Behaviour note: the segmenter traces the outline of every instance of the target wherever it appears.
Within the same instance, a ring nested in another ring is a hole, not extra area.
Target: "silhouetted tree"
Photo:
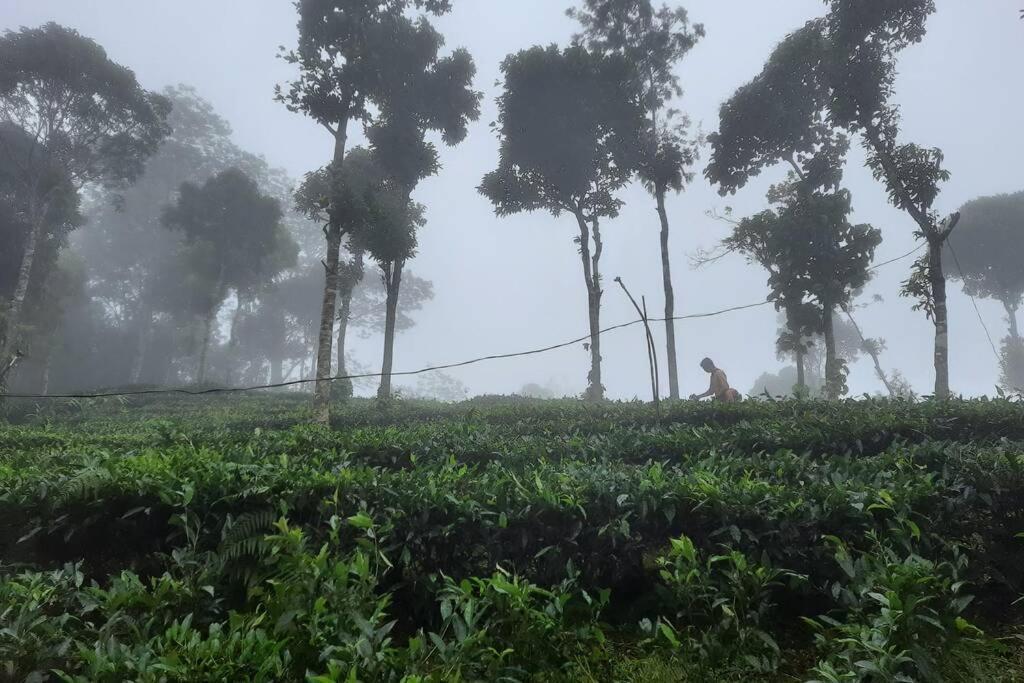
[[[622,204],[615,193],[628,183],[638,167],[637,151],[644,126],[643,95],[633,66],[620,56],[602,56],[577,45],[563,50],[552,46],[532,48],[507,57],[501,66],[505,79],[503,94],[499,98],[500,159],[497,170],[486,175],[479,189],[494,205],[499,216],[545,209],[556,216],[565,211],[575,217],[579,233],[577,239],[587,293],[591,365],[586,396],[591,399],[603,398],[600,346],[601,258],[604,246],[600,230],[601,219],[616,217]]]
[[[955,259],[952,253],[948,254],[949,260],[959,265],[949,276],[961,281],[965,292],[974,296],[995,299],[1003,305],[1007,318],[1009,335],[1002,341],[1002,385],[1012,389],[1024,388],[1024,341],[1021,337],[1017,317],[1024,295],[1024,191],[1012,194],[983,197],[970,201],[961,208],[960,233],[963,237],[955,242]],[[947,252],[954,245],[947,243]]]
[[[769,286],[777,306],[786,312],[791,329],[780,345],[797,353],[798,385],[803,388],[803,344],[809,330],[822,333],[826,349],[826,396],[834,399],[845,392],[845,371],[835,349],[833,326],[834,310],[847,304],[851,293],[867,282],[869,266],[881,233],[867,225],[851,225],[847,218],[851,210],[849,192],[840,189],[844,157],[849,145],[847,138],[835,131],[822,112],[824,89],[806,86],[819,78],[814,62],[803,63],[799,58],[820,51],[821,35],[806,29],[791,36],[779,46],[756,78],[740,88],[720,109],[720,130],[709,136],[714,152],[705,174],[724,194],[734,192],[766,168],[785,162],[791,169],[787,181],[770,189],[768,199],[776,207],[741,222],[725,242],[727,247],[745,253],[770,271]],[[805,296],[816,300],[818,321],[806,307]]]
[[[0,335],[0,368],[9,367],[37,253],[53,203],[63,201],[68,183],[76,191],[86,184],[122,185],[136,178],[167,132],[165,121],[170,105],[162,98],[141,88],[130,70],[111,61],[98,44],[70,29],[51,23],[38,28],[5,33],[0,40],[0,123],[30,132],[29,154],[11,154],[19,167],[15,175],[24,203],[18,212],[29,228],[22,249],[16,284],[8,301]],[[61,183],[53,182],[54,168],[65,174]]]
[[[399,29],[404,25],[406,10],[412,7],[423,8],[431,14],[440,15],[450,11],[449,0],[297,0],[299,45],[281,56],[299,69],[298,77],[285,88],[276,88],[276,98],[294,112],[301,112],[314,119],[332,136],[334,147],[332,164],[338,172],[344,163],[350,122],[371,123],[381,94],[381,74],[387,72],[393,56],[406,47],[399,44],[404,35]],[[337,286],[341,245],[343,240],[340,227],[329,222],[326,231],[325,284],[323,293],[317,349],[316,385],[314,399],[314,419],[323,424],[329,420],[330,383],[334,326],[337,310]]]
[[[696,160],[696,145],[687,132],[689,121],[668,105],[683,93],[675,68],[704,34],[703,24],[690,25],[686,10],[681,7],[673,8],[663,5],[656,10],[651,0],[585,0],[583,10],[569,10],[568,14],[581,22],[589,48],[601,53],[621,55],[635,65],[644,95],[644,104],[648,117],[640,149],[638,171],[643,184],[655,197],[659,218],[670,399],[680,398],[674,316],[674,293],[671,276],[669,241],[669,222],[665,199],[670,189],[679,193],[692,178],[690,168]]]
[[[766,68],[779,75],[772,81],[778,91],[772,102],[765,101],[764,119],[771,120],[786,119],[788,110],[799,112],[801,119],[826,117],[828,124],[859,136],[867,153],[867,164],[876,178],[885,185],[892,205],[910,214],[916,225],[916,234],[926,240],[929,252],[915,264],[911,278],[904,284],[903,293],[918,298],[916,309],[923,309],[934,323],[935,397],[949,397],[948,342],[948,320],[945,277],[942,264],[942,247],[958,222],[957,213],[943,220],[933,209],[940,183],[950,176],[942,166],[942,150],[899,142],[900,108],[891,102],[899,52],[924,38],[926,20],[935,10],[934,0],[828,0],[829,14],[808,23],[780,44],[769,58]],[[760,166],[755,156],[746,167],[737,168],[737,173],[747,173]]]
[[[158,344],[157,333],[164,334],[174,315],[187,312],[157,305],[168,298],[156,288],[156,278],[171,287],[180,288],[175,276],[168,271],[186,265],[179,259],[181,234],[163,229],[159,222],[163,206],[174,200],[182,182],[201,184],[215,174],[233,166],[241,169],[255,180],[263,193],[281,200],[283,207],[291,204],[292,181],[282,172],[271,169],[263,159],[244,151],[232,142],[230,125],[192,87],[181,85],[162,91],[173,106],[167,120],[172,131],[154,155],[148,159],[144,173],[125,191],[117,207],[110,201],[91,202],[87,208],[88,226],[75,246],[84,259],[88,270],[89,296],[100,301],[110,313],[110,326],[95,328],[105,336],[100,344],[118,346],[120,355],[105,367],[113,382],[128,383],[150,382],[174,359],[155,354],[157,345],[174,353],[176,347]],[[283,221],[295,239],[307,244],[319,231],[293,211],[286,211]]]
[[[396,232],[398,224],[388,223],[388,235],[371,235],[367,242],[369,254],[378,262],[387,295],[387,310],[379,398],[390,398],[397,310],[405,263],[412,257],[416,242],[414,230],[424,224],[423,211],[413,205],[411,196],[420,181],[437,173],[440,168],[436,146],[425,138],[428,132],[439,132],[445,145],[454,146],[465,139],[469,122],[478,119],[481,94],[471,89],[476,67],[469,53],[461,48],[444,58],[439,55],[445,39],[423,17],[415,22],[406,17],[397,17],[391,28],[396,37],[395,45],[379,73],[378,102],[381,110],[376,122],[367,130],[375,158],[409,206],[405,214],[410,218],[403,227],[409,234]]]
[[[203,329],[196,380],[202,384],[206,379],[207,355],[215,316],[229,289],[234,289],[241,308],[244,298],[295,262],[295,244],[281,225],[281,209],[277,200],[261,194],[255,182],[239,169],[229,169],[212,177],[201,186],[183,183],[177,201],[165,209],[161,220],[166,227],[181,232],[195,257],[194,270],[209,285],[200,307]],[[238,318],[236,313],[232,326],[234,334]]]

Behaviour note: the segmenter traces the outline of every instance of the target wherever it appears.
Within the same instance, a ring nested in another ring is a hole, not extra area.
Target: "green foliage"
[[[509,215],[526,211],[547,210],[558,216],[562,211],[585,215],[588,219],[617,216],[621,204],[614,194],[629,181],[636,166],[643,121],[641,91],[626,60],[618,56],[601,56],[578,45],[562,50],[553,45],[521,51],[506,58],[501,67],[505,78],[503,95],[499,98],[499,130],[501,153],[498,169],[485,176],[479,190],[495,205],[498,215]]]
[[[765,673],[777,670],[780,654],[779,646],[768,630],[775,605],[772,596],[788,573],[750,560],[742,553],[734,550],[724,554],[704,556],[687,536],[672,539],[668,554],[658,558],[659,574],[666,587],[662,603],[670,615],[655,622],[645,621],[642,625],[676,649],[686,658],[694,658],[691,668],[707,667],[719,672],[734,668],[756,673]],[[794,581],[800,577],[789,575]]]
[[[657,416],[648,405],[486,398],[455,404],[397,401],[384,413],[358,399],[335,407],[333,429],[307,426],[304,396],[141,400],[133,405],[80,405],[21,417],[26,424],[0,426],[0,616],[0,661],[5,677],[78,680],[339,680],[416,681],[481,680],[743,680],[784,675],[847,680],[863,661],[889,673],[922,677],[950,666],[942,654],[984,644],[967,622],[981,616],[996,629],[1020,616],[1012,602],[1024,589],[1016,535],[1024,525],[1024,421],[1020,402],[782,401],[721,406],[674,404]]]
[[[827,655],[814,669],[815,683],[838,683],[842,681],[868,681],[891,682],[941,679],[936,667],[939,654],[953,639],[981,635],[979,631],[961,616],[974,597],[964,593],[966,560],[954,547],[951,560],[942,562],[929,561],[911,550],[899,550],[875,537],[875,547],[854,556],[840,538],[829,539],[835,550],[836,560],[843,572],[842,578],[832,584],[831,592],[845,612],[843,620],[827,617],[809,621],[816,630],[817,645]]]
[[[954,262],[948,243],[943,258],[949,264],[959,263],[959,268],[955,266],[950,269],[950,277],[962,281],[965,292],[978,296],[996,299],[1014,314],[1024,298],[1024,274],[1019,266],[1024,256],[1020,248],[1024,241],[1024,191],[1017,193],[978,198],[966,203],[960,210],[961,218],[957,227],[956,258]]]

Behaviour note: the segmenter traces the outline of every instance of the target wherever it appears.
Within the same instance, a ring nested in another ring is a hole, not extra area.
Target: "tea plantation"
[[[337,407],[331,430],[308,426],[305,396],[268,396],[11,406],[10,423],[0,423],[0,679],[84,681],[1012,681],[1024,680],[1024,537],[1024,404],[1009,401],[893,402],[750,402],[726,407],[682,402],[655,410],[642,404],[480,398],[461,404],[350,402]]]

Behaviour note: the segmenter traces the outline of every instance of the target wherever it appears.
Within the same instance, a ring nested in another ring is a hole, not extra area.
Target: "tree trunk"
[[[3,326],[0,330],[0,367],[13,368],[11,361],[15,359],[22,311],[26,300],[37,249],[42,232],[45,212],[38,208],[34,204],[30,208],[31,224],[19,267],[14,291],[1,322]],[[0,374],[0,383],[5,380],[9,372],[8,370]],[[0,384],[0,390],[4,386]]]
[[[840,396],[840,371],[837,357],[834,324],[833,307],[829,304],[823,304],[822,326],[825,348],[825,395],[828,400],[837,400]]]
[[[283,380],[283,367],[282,369],[283,362],[280,356],[278,355],[270,359],[270,384],[280,384]]]
[[[576,216],[580,231],[580,252],[587,292],[591,366],[588,376],[588,385],[584,397],[589,400],[601,400],[605,397],[601,374],[600,329],[600,305],[602,294],[600,283],[599,263],[603,245],[600,238],[599,225],[595,218],[593,225],[594,249],[593,254],[590,249],[591,229],[582,213],[577,211]]]
[[[1020,339],[1017,317],[1017,311],[1018,307],[1010,304],[1004,301],[1003,303],[1007,316],[1010,337],[1016,340]]]
[[[338,267],[342,235],[339,226],[330,225],[327,229],[327,251],[324,263],[325,271],[325,282],[322,303],[316,362],[316,379],[313,403],[313,421],[328,426],[330,417],[330,396],[333,332],[336,310]],[[334,166],[340,169],[343,163],[347,141],[347,120],[341,120],[335,138],[333,161]]]
[[[381,382],[378,391],[378,399],[391,399],[391,376],[393,368],[393,357],[398,301],[404,261],[397,261],[385,270],[386,308],[384,347]]]
[[[851,323],[856,331],[861,342],[861,347],[872,359],[877,377],[883,384],[889,394],[890,398],[897,398],[896,392],[883,369],[881,365],[877,347],[873,344],[868,343],[861,329],[851,313],[848,306],[844,305],[843,309]]]
[[[50,379],[52,363],[52,352],[51,343],[47,343],[42,360],[42,364],[40,382],[40,393],[46,396],[49,392]]]
[[[802,344],[798,344],[795,350],[795,361],[797,372],[797,392],[801,398],[806,397],[807,392],[805,362],[805,356],[806,352]]]
[[[205,317],[204,326],[197,372],[197,383],[201,385],[205,384],[206,378],[208,352],[212,331],[213,323],[216,317],[216,308]]]
[[[338,319],[337,363],[338,375],[343,377],[348,375],[345,356],[346,352],[346,342],[348,325],[350,321],[352,300],[355,289],[361,281],[363,276],[363,254],[362,250],[356,250],[353,259],[350,282],[345,283],[342,295],[342,301]],[[338,380],[335,394],[343,398],[351,398],[354,394],[353,383],[351,379]]]
[[[130,384],[135,385],[140,383],[142,373],[145,361],[145,353],[148,347],[149,339],[152,323],[152,309],[150,305],[143,303],[139,316],[138,327],[138,334],[135,352],[132,363],[130,374]]]
[[[669,399],[680,399],[678,372],[677,354],[674,324],[674,294],[670,266],[669,239],[669,225],[665,202],[666,188],[658,188],[656,193],[657,209],[661,225],[660,240],[664,296],[668,375],[669,379]]]
[[[225,381],[225,385],[229,387],[232,385],[233,377],[233,372],[236,367],[237,361],[237,350],[240,343],[238,336],[238,328],[244,307],[244,303],[241,294],[236,291],[236,308],[232,318],[228,348],[228,352]]]
[[[934,396],[938,399],[946,399],[950,396],[949,380],[948,315],[946,289],[946,280],[943,272],[941,259],[943,238],[929,233],[928,237],[929,253],[929,279],[933,302],[933,320],[935,331],[934,354],[935,380]]]

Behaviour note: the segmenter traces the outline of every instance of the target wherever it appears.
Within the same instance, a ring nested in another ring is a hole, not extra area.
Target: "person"
[[[694,394],[689,397],[693,400],[700,400],[712,396],[717,401],[730,403],[740,401],[740,395],[738,391],[730,387],[725,372],[715,366],[714,362],[709,358],[704,358],[701,362],[701,366],[705,371],[711,375],[709,390],[700,395]]]

